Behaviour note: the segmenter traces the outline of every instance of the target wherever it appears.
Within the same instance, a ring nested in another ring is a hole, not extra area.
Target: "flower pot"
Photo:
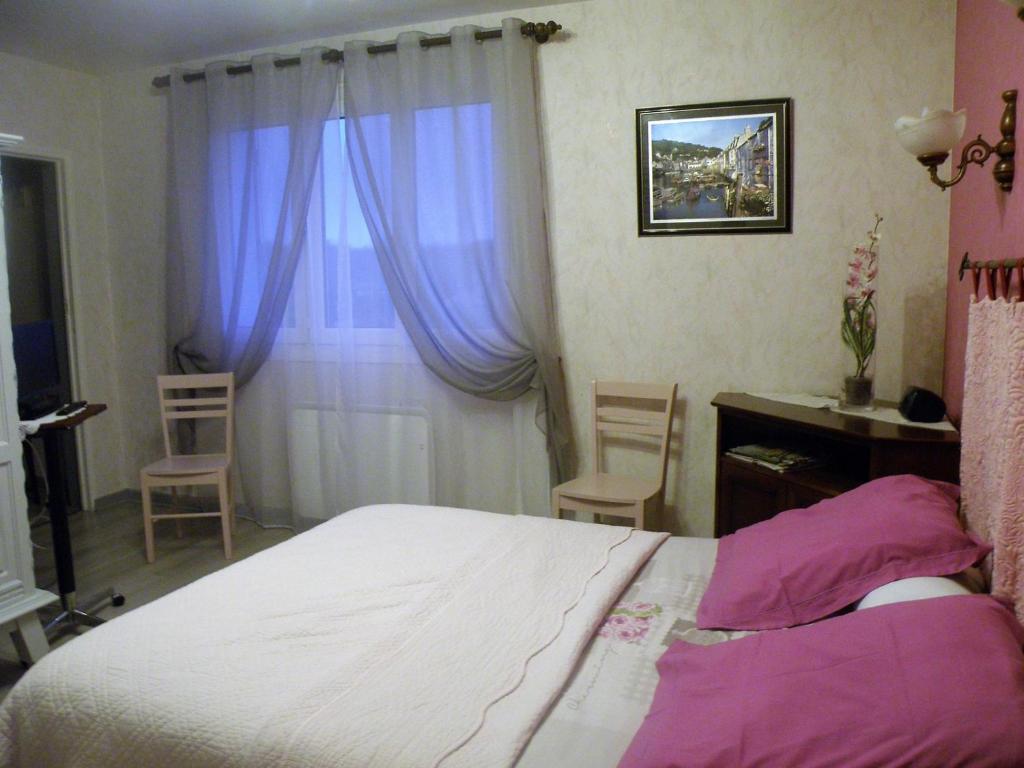
[[[844,344],[854,355],[853,367],[846,369],[853,374],[845,376],[840,405],[847,410],[871,410],[873,398],[873,371],[878,323],[877,291],[879,227],[883,219],[876,214],[874,228],[867,233],[868,243],[854,247],[852,258],[848,261],[842,308],[841,338]]]
[[[849,410],[871,410],[873,406],[873,378],[866,376],[847,376],[844,380],[844,386],[842,407]]]

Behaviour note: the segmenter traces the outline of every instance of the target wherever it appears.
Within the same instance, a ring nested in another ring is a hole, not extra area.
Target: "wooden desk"
[[[90,403],[80,412],[67,418],[41,425],[38,432],[44,443],[48,491],[48,507],[59,593],[62,607],[61,613],[46,625],[46,633],[51,636],[82,626],[96,626],[104,621],[89,612],[109,601],[116,605],[123,604],[124,598],[112,590],[93,600],[85,601],[83,610],[78,607],[65,487],[63,480],[64,469],[61,454],[62,442],[78,425],[108,409],[103,403]]]
[[[804,507],[846,491],[869,480],[888,475],[908,473],[958,483],[960,439],[957,432],[907,426],[852,415],[782,403],[739,393],[719,393],[711,403],[717,410],[717,427],[715,531],[716,538],[769,518],[786,509]],[[728,449],[751,443],[799,447],[825,460],[822,466],[780,473],[727,456]],[[880,406],[896,406],[890,402],[878,401]]]

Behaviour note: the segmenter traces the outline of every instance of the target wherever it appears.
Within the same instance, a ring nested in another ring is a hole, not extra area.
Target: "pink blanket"
[[[1024,305],[999,299],[972,300],[970,304],[965,382],[965,398],[961,425],[962,441],[961,474],[963,506],[969,528],[995,547],[989,565],[993,593],[1011,598],[1016,602],[1016,615],[1024,622]]]

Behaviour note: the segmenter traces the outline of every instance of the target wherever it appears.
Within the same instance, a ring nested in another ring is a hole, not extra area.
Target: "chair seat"
[[[642,501],[650,498],[657,494],[661,487],[659,481],[605,473],[596,473],[582,476],[557,486],[555,490],[562,495],[587,500],[629,503]]]
[[[229,468],[229,461],[225,456],[179,455],[161,459],[146,466],[142,471],[146,474],[158,476],[206,474]]]

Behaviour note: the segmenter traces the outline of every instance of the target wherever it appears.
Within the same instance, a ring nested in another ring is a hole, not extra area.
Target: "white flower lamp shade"
[[[925,108],[919,118],[905,116],[898,119],[895,124],[898,140],[905,149],[916,157],[935,155],[947,155],[962,137],[966,126],[966,110],[954,112],[944,109],[936,110]]]

